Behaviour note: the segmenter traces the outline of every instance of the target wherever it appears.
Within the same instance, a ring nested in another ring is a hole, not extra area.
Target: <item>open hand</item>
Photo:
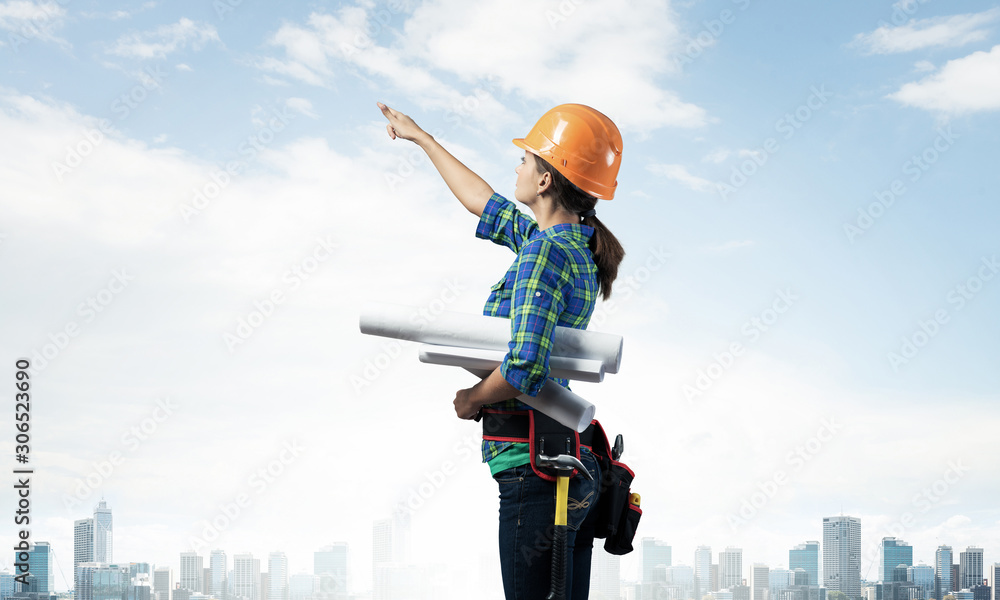
[[[426,134],[409,116],[394,110],[378,101],[377,105],[389,122],[386,127],[391,139],[395,139],[398,137],[405,140],[416,141],[418,137]]]

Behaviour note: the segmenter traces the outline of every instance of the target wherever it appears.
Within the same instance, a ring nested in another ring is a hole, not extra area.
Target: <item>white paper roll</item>
[[[362,333],[445,346],[502,350],[506,352],[511,339],[510,320],[506,319],[445,311],[429,319],[411,307],[393,304],[377,303],[370,306],[360,317],[360,328]],[[557,326],[554,333],[552,357],[596,360],[602,362],[604,372],[617,373],[620,365],[623,342],[622,336]]]
[[[464,348],[426,344],[422,344],[417,352],[420,362],[467,368],[495,370],[503,361],[507,351],[472,348]],[[594,360],[558,357],[552,356],[549,362],[549,377],[598,383],[603,380],[603,366],[601,362]]]
[[[579,432],[583,432],[590,424],[594,417],[596,410],[595,406],[570,390],[551,380],[547,380],[535,398],[525,395],[518,396],[519,400],[540,411],[558,422]],[[465,369],[481,378],[487,377],[493,370]]]

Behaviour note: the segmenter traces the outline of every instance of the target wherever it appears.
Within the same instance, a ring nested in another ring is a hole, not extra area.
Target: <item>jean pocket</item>
[[[581,452],[581,460],[594,479],[589,481],[582,475],[578,475],[571,480],[569,488],[569,497],[567,503],[567,524],[570,529],[577,531],[597,502],[599,493],[601,477],[600,470],[595,458],[588,453]]]
[[[523,481],[526,474],[527,469],[530,469],[530,465],[524,465],[510,468],[500,471],[493,475],[494,480],[499,484],[506,484],[517,483]]]

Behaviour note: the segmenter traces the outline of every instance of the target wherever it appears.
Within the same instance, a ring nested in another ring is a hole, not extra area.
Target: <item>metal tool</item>
[[[578,470],[581,474],[589,480],[593,480],[593,476],[577,458],[571,455],[563,454],[551,457],[541,453],[536,458],[536,466],[554,469],[557,473],[556,505],[554,531],[552,549],[551,587],[547,600],[565,600],[565,590],[567,565],[567,513],[569,481],[574,469]]]

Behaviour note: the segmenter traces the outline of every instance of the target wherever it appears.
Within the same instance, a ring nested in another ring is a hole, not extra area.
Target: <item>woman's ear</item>
[[[542,172],[538,178],[537,195],[542,195],[552,187],[552,179],[551,174],[547,172]]]

